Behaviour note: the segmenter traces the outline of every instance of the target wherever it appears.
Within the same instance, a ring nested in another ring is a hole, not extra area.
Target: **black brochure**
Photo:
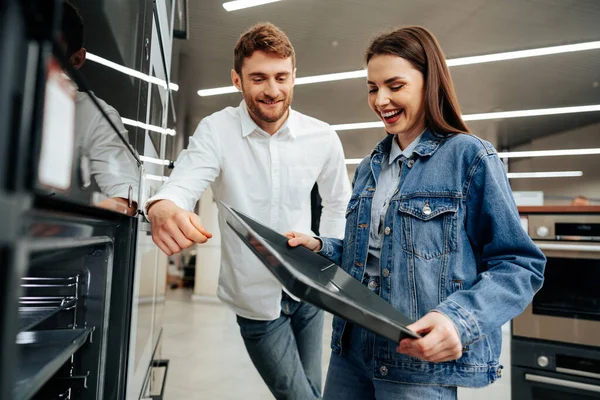
[[[287,238],[220,201],[219,211],[224,212],[227,224],[274,275],[291,294],[320,308],[396,342],[406,337],[419,338],[420,336],[406,328],[412,321],[339,267],[327,259],[304,247],[289,247]]]

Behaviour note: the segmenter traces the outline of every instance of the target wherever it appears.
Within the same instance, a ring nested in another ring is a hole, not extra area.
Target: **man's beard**
[[[293,94],[291,91],[288,96],[281,100],[278,104],[277,112],[273,113],[266,113],[262,111],[259,101],[244,93],[244,97],[246,104],[248,108],[254,116],[265,122],[269,123],[273,123],[279,121],[287,112],[292,101]],[[264,100],[273,100],[267,98]]]

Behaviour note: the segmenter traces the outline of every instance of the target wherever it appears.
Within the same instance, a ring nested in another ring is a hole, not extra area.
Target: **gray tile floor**
[[[196,303],[191,301],[191,291],[179,289],[168,292],[164,318],[162,357],[170,360],[165,397],[166,400],[197,400],[201,399],[220,400],[261,400],[273,398],[252,365],[243,344],[234,315],[227,307],[220,303]],[[510,400],[510,368],[508,332],[505,332],[503,351],[501,361],[506,368],[503,372],[504,378],[492,386],[482,389],[459,389],[459,400]],[[331,316],[327,315],[323,337],[324,342],[323,369],[325,375],[329,359],[329,339],[331,332]]]

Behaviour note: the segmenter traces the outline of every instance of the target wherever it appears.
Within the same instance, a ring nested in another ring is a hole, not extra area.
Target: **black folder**
[[[338,266],[322,256],[302,246],[293,248],[288,245],[288,239],[282,235],[220,201],[220,212],[224,212],[227,224],[274,275],[291,294],[320,308],[396,342],[406,337],[419,338],[420,336],[405,327],[413,322]]]

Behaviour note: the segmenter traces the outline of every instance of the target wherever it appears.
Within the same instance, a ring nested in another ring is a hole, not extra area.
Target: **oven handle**
[[[555,378],[544,376],[529,374],[525,374],[525,379],[528,381],[547,384],[558,386],[571,388],[600,393],[600,386],[585,383],[570,381],[562,379]]]
[[[590,245],[572,244],[550,243],[541,243],[536,241],[535,243],[540,250],[552,250],[565,251],[563,250],[572,251],[600,252],[600,245]]]

